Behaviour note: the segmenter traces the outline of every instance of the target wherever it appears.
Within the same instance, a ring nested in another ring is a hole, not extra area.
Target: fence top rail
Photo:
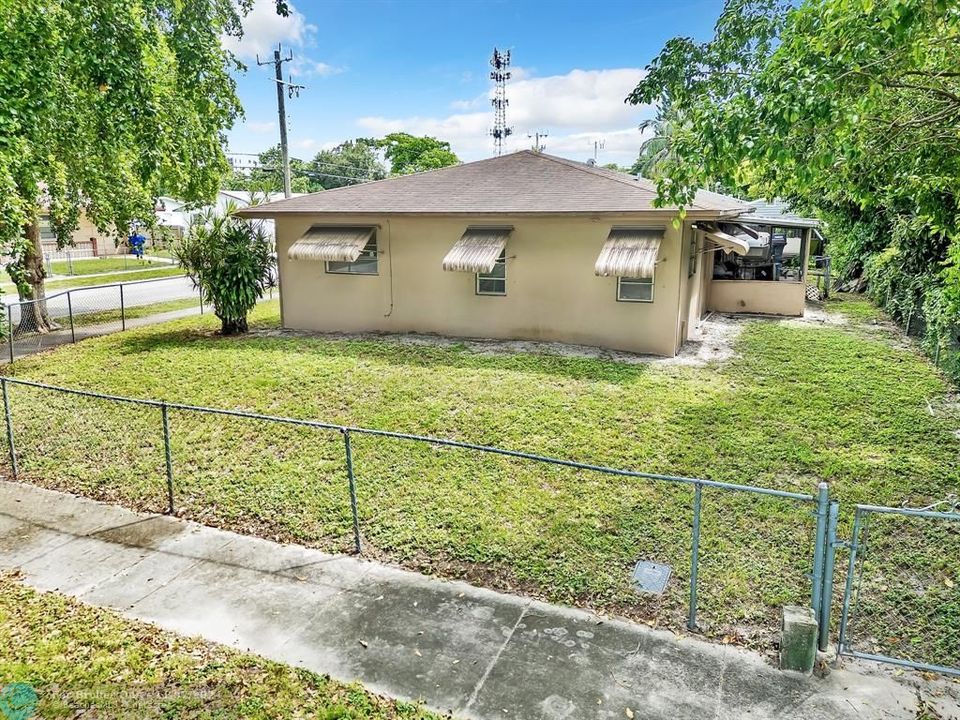
[[[934,519],[943,519],[947,520],[960,521],[960,512],[955,512],[910,508],[901,508],[860,504],[855,505],[856,515],[871,514],[885,514]]]
[[[84,397],[181,411],[243,418],[323,429],[339,432],[391,438],[471,450],[613,475],[661,481],[750,493],[812,503],[817,499],[814,495],[713,480],[629,470],[484,445],[421,435],[265,414],[113,395],[51,385],[22,379],[0,376],[0,383],[19,385]]]
[[[172,275],[164,277],[135,280],[97,285],[81,286],[66,289],[56,293],[47,295],[40,299],[26,300],[17,300],[12,302],[6,303],[7,307],[22,306],[41,302],[45,302],[72,293],[83,291],[105,289],[115,287],[147,284],[168,281],[190,277],[185,275]]]

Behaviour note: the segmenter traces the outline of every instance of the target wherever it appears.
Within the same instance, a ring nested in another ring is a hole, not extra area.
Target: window
[[[617,288],[617,300],[628,302],[653,302],[654,296],[654,278],[631,278],[619,277]]]
[[[325,270],[329,273],[345,274],[374,275],[378,275],[378,254],[376,236],[374,234],[361,251],[356,260],[352,262],[340,261],[327,261]]]
[[[506,257],[504,248],[498,257],[492,270],[487,273],[478,273],[476,276],[476,294],[481,295],[498,295],[502,296],[506,294]]]
[[[42,242],[56,242],[56,235],[53,229],[50,215],[46,214],[39,215],[39,222],[40,238]]]

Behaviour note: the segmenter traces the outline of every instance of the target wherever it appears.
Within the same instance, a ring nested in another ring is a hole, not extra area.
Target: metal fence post
[[[168,514],[173,515],[175,511],[174,503],[173,475],[169,423],[168,405],[164,401],[161,406],[166,469],[166,475],[168,499],[168,506],[167,510]]]
[[[67,291],[68,314],[70,323],[71,337],[71,342],[76,343],[75,329],[72,308],[72,291]]]
[[[835,501],[830,503],[823,575],[822,595],[819,622],[819,639],[818,646],[821,651],[825,651],[828,646],[833,597],[836,551],[838,543],[836,535],[837,531],[839,508],[839,503]]]
[[[831,288],[831,257],[826,255],[824,265],[824,298],[828,300]]]
[[[14,344],[13,340],[14,332],[12,321],[12,305],[8,304],[6,307],[7,313],[9,356],[10,363],[14,363]]]
[[[121,329],[125,331],[125,312],[124,293],[124,289],[123,282],[119,284],[120,299],[121,321]]]
[[[815,550],[813,568],[811,602],[815,617],[819,618],[820,614],[826,544],[827,529],[829,510],[829,485],[825,482],[821,482],[818,487],[816,518],[817,516],[816,529]]]
[[[696,482],[694,494],[693,518],[691,552],[690,593],[687,629],[693,631],[697,629],[697,621],[698,572],[700,535],[701,527],[702,485]]]
[[[17,481],[19,476],[17,459],[14,440],[11,410],[8,393],[8,386],[6,378],[0,377],[0,385],[2,385],[2,394],[4,407],[7,437],[13,480]]]
[[[861,512],[858,507],[855,511],[851,542],[849,548],[849,555],[847,575],[845,583],[843,605],[840,626],[838,633],[838,654],[843,654],[849,615],[850,599],[852,595],[861,528]]]
[[[346,469],[348,478],[351,506],[353,525],[355,552],[359,555],[362,551],[362,547],[359,523],[357,502],[350,435],[348,430],[344,429],[342,430],[345,446],[345,451]]]

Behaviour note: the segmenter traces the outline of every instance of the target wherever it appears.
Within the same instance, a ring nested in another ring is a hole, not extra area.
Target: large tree
[[[388,134],[378,142],[379,147],[383,148],[385,156],[391,165],[391,174],[399,175],[435,169],[457,164],[461,161],[452,151],[449,143],[429,136],[420,137],[401,132]]]
[[[283,177],[281,145],[277,144],[259,153],[256,164],[248,169],[240,169],[234,168],[230,175],[224,179],[223,185],[225,189],[250,191],[268,195],[283,190]],[[325,188],[313,171],[311,162],[296,157],[289,157],[292,192],[303,193],[315,192]]]
[[[960,7],[945,0],[805,0],[797,6],[778,0],[728,0],[711,41],[700,43],[684,37],[670,39],[628,100],[635,103],[658,103],[662,109],[677,112],[682,121],[671,124],[666,159],[657,166],[657,181],[662,203],[688,204],[695,187],[715,180],[732,187],[747,185],[758,195],[780,195],[830,220],[831,250],[849,274],[872,268],[896,274],[906,303],[923,302],[955,322],[960,303]],[[923,298],[908,296],[922,287]]]
[[[44,307],[44,273],[39,234],[39,214],[48,211],[59,242],[66,243],[82,212],[103,231],[125,236],[132,221],[152,221],[155,197],[165,192],[194,202],[212,199],[228,169],[223,150],[224,132],[241,112],[231,71],[240,66],[221,44],[222,36],[240,36],[242,15],[249,10],[253,0],[96,0],[1,0],[0,5],[0,205],[0,243],[14,257],[8,268],[22,299],[41,301],[22,317],[31,330],[45,331],[51,326]],[[285,2],[280,0],[277,11],[286,12]]]
[[[325,189],[330,189],[386,178],[386,171],[377,154],[378,141],[371,138],[358,138],[344,142],[332,149],[320,151],[309,164],[311,172]]]

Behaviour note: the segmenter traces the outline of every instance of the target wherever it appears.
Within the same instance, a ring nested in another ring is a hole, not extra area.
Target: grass
[[[61,280],[51,280],[46,283],[47,292],[77,287],[108,284],[122,282],[131,282],[150,279],[183,275],[183,270],[177,266],[164,265],[141,271],[135,273],[125,272],[94,276],[79,276]]]
[[[830,311],[837,312],[851,320],[863,323],[890,321],[885,313],[862,294],[850,293],[833,293],[825,303],[825,307]]]
[[[122,282],[131,282],[150,279],[183,275],[183,270],[177,266],[162,265],[135,272],[121,272],[103,275],[81,275],[59,280],[49,280],[44,284],[47,294],[71,288],[110,284]],[[0,289],[3,293],[15,295],[17,291],[15,285],[9,282],[0,284]]]
[[[440,717],[412,704],[388,700],[369,693],[357,684],[345,685],[326,677],[200,640],[181,637],[144,623],[127,620],[110,611],[93,608],[57,594],[34,592],[8,574],[0,576],[0,681],[5,684],[24,683],[32,687],[39,699],[34,717],[55,720],[82,717],[191,718],[318,718],[322,720],[436,720]]]
[[[110,257],[79,259],[75,259],[71,262],[66,260],[55,260],[51,262],[54,274],[61,275],[71,274],[77,276],[122,271],[133,271],[168,265],[164,263],[161,265],[149,260],[140,260],[130,257],[119,256],[121,257]]]
[[[218,338],[214,317],[192,318],[87,341],[15,363],[19,377],[111,393],[246,410],[438,436],[631,469],[720,480],[811,493],[825,479],[843,505],[845,533],[852,502],[922,505],[956,490],[960,477],[956,414],[927,411],[949,388],[921,355],[855,323],[839,326],[745,321],[733,361],[705,367],[659,364],[628,364],[578,357],[478,352],[466,344],[409,344],[386,339],[342,339],[278,334],[277,303],[264,303],[253,315],[254,334],[239,338]],[[688,581],[692,491],[686,486],[617,477],[399,440],[355,436],[352,443],[366,553],[420,570],[676,626],[683,624]],[[342,438],[337,433],[174,411],[169,415],[178,512],[203,522],[338,551],[350,548],[351,532]],[[760,643],[775,629],[780,605],[808,602],[813,526],[809,505],[707,489],[704,494],[700,579],[700,622],[706,633]],[[157,409],[113,405],[14,386],[10,388],[22,476],[34,482],[148,509],[164,507],[164,458]],[[640,558],[669,563],[674,574],[664,597],[636,594],[628,582],[633,565]],[[902,551],[917,561],[916,572],[960,580],[960,553],[937,565],[906,545]]]
[[[157,314],[189,308],[198,308],[199,298],[183,298],[174,300],[145,305],[137,305],[124,308],[124,315],[127,320],[131,320]],[[78,327],[116,322],[121,322],[121,313],[119,309],[74,314],[74,325]]]

